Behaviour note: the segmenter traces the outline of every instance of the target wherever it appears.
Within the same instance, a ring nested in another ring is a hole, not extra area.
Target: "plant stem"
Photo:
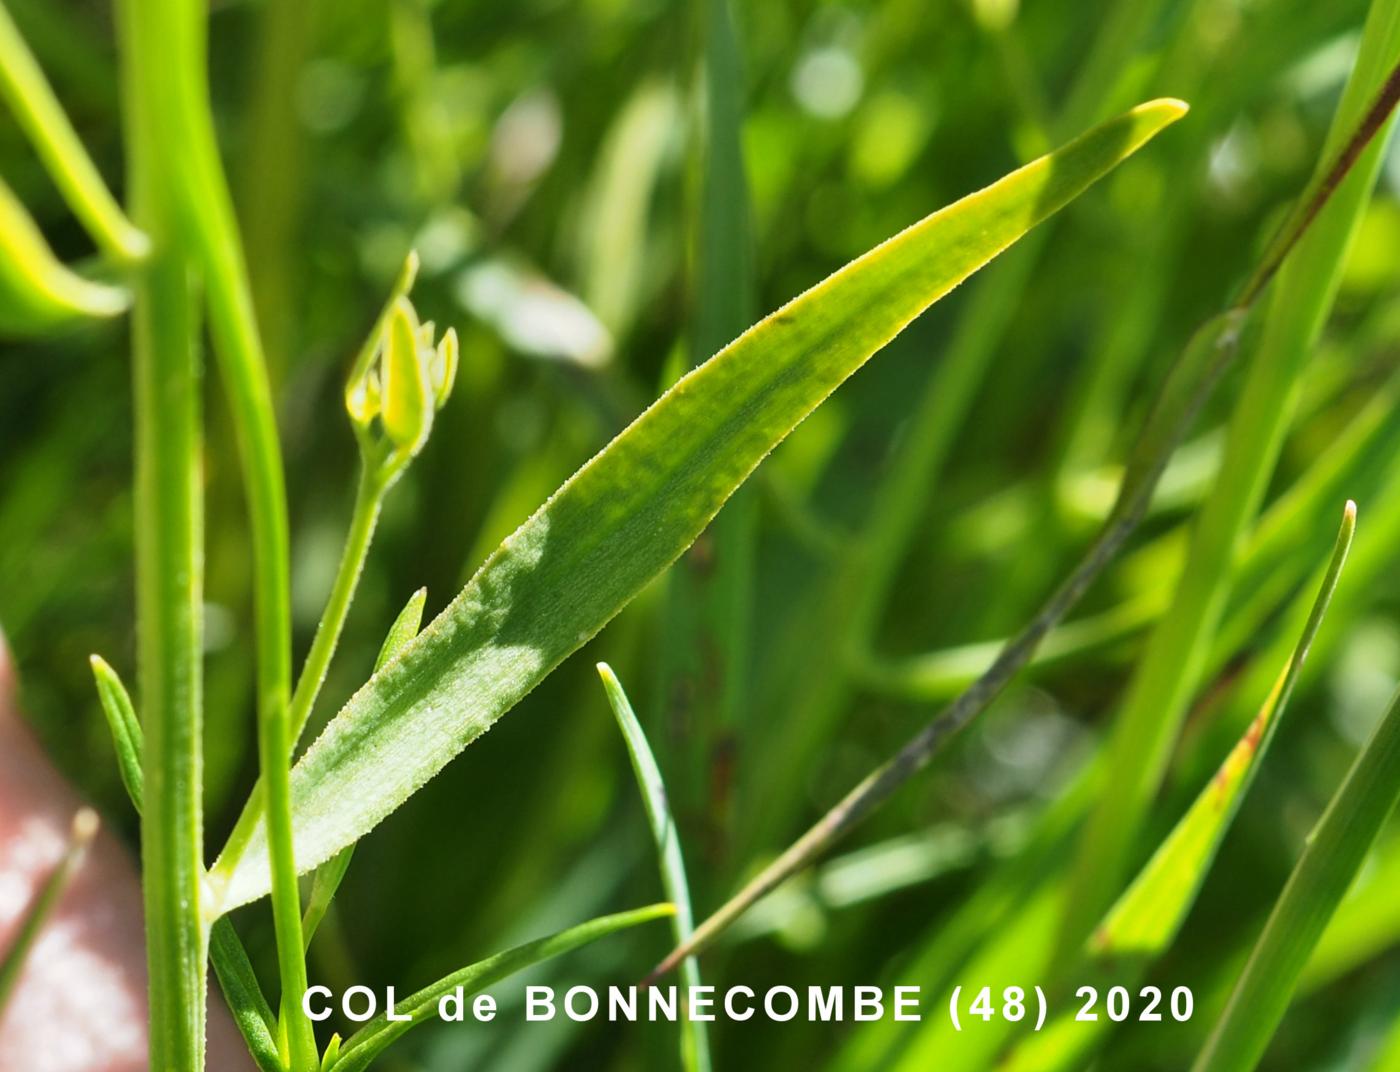
[[[391,482],[382,468],[363,458],[350,526],[330,594],[291,700],[288,722],[290,748],[294,749],[310,715],[337,645],[364,565],[386,492]],[[212,873],[215,886],[232,871],[260,821],[265,789],[261,778],[251,792],[228,840],[223,855],[223,866]]]
[[[131,191],[135,217],[152,240],[153,250],[138,279],[133,321],[136,481],[137,636],[142,720],[147,740],[143,758],[145,802],[141,825],[150,1009],[150,1061],[153,1068],[198,1072],[204,1065],[206,927],[202,912],[203,844],[201,765],[201,635],[203,506],[199,467],[201,443],[200,372],[194,341],[193,264],[180,242],[176,174],[171,57],[192,46],[195,35],[190,7],[174,0],[127,0],[121,5]]]
[[[150,244],[146,236],[127,219],[109,191],[5,7],[0,2],[0,95],[10,107],[17,121],[34,146],[68,204],[98,244],[106,253],[122,261],[135,261],[147,254]]]
[[[358,481],[350,526],[330,593],[291,699],[289,723],[293,749],[310,716],[342,632],[366,559],[388,486],[379,467],[362,463]]]

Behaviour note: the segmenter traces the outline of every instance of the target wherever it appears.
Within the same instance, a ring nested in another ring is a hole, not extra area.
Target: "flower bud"
[[[394,304],[386,330],[381,361],[381,373],[383,400],[382,419],[385,432],[398,450],[411,455],[420,448],[430,432],[433,409],[431,404],[432,394],[427,365],[420,349],[420,327],[413,306],[406,298],[398,298]]]

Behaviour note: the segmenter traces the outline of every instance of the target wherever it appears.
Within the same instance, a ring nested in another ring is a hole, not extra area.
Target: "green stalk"
[[[121,261],[135,261],[145,256],[151,246],[146,236],[127,219],[103,181],[5,6],[0,2],[0,95],[7,103],[69,205],[103,251]]]
[[[258,684],[258,740],[261,775],[266,788],[272,898],[285,1012],[293,1072],[314,1068],[318,1062],[312,1025],[295,1011],[306,984],[299,894],[292,845],[289,779],[292,737],[289,729],[290,635],[288,537],[283,473],[272,400],[240,242],[215,137],[207,90],[205,6],[197,0],[145,0],[130,5],[150,52],[132,63],[163,90],[144,104],[162,121],[161,136],[150,140],[151,152],[166,175],[164,212],[175,214],[191,260],[197,260],[206,288],[212,334],[237,433],[248,500],[253,551]],[[147,772],[147,822],[154,816],[153,780]],[[148,756],[160,752],[159,740],[150,728]],[[198,452],[188,450],[191,467]]]
[[[1268,920],[1222,1016],[1193,1067],[1193,1072],[1246,1072],[1255,1067],[1284,1014],[1309,955],[1362,864],[1373,841],[1400,798],[1400,697],[1398,693],[1312,834]]]
[[[141,825],[149,987],[150,1059],[153,1068],[199,1071],[204,1064],[206,925],[203,915],[201,636],[203,503],[199,471],[201,441],[200,372],[194,341],[196,330],[191,260],[181,245],[176,208],[176,129],[169,102],[175,94],[173,57],[194,44],[192,8],[171,0],[126,0],[121,7],[131,195],[135,218],[151,238],[153,249],[137,281],[133,322],[136,482],[137,637],[142,719],[148,742],[143,755],[145,805]]]
[[[294,748],[308,721],[338,643],[358,582],[363,570],[388,485],[380,469],[362,463],[350,526],[329,597],[292,696],[289,721],[292,744]]]
[[[1188,558],[1168,614],[1161,620],[1133,677],[1109,743],[1108,780],[1086,827],[1069,887],[1059,949],[1067,954],[1076,949],[1120,886],[1133,839],[1158,788],[1190,700],[1197,687],[1228,593],[1246,531],[1256,512],[1290,418],[1301,371],[1330,310],[1342,261],[1375,179],[1386,137],[1365,129],[1368,107],[1400,52],[1400,1],[1376,0],[1368,20],[1359,57],[1333,123],[1316,181],[1301,202],[1302,207],[1244,291],[1244,301],[1254,300],[1277,271],[1288,242],[1299,244],[1278,279],[1261,336],[1253,350],[1244,387],[1230,425],[1221,473],[1194,529]],[[1346,176],[1339,184],[1327,182],[1330,175]],[[1367,142],[1357,143],[1356,133],[1366,133]]]

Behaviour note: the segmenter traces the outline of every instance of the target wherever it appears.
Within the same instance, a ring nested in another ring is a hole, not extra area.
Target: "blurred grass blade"
[[[687,875],[677,829],[669,808],[664,781],[633,708],[619,680],[607,664],[599,663],[597,668],[627,748],[645,807],[658,854],[664,891],[674,905],[673,932],[677,944],[687,939],[694,924]],[[681,1021],[681,1044],[683,1067],[694,1072],[707,1072],[711,1066],[707,1030],[687,1013]],[[680,967],[683,984],[689,988],[702,985],[698,963],[692,956]]]
[[[0,3],[0,94],[37,150],[66,201],[100,247],[112,257],[128,261],[140,259],[150,247],[147,237],[127,220],[105,184],[5,6]]]
[[[314,866],[366,834],[596,632],[693,541],[732,492],[787,433],[919,313],[1183,114],[1186,106],[1165,99],[1140,106],[992,185],[926,218],[853,262],[764,320],[676,385],[578,473],[490,557],[467,587],[404,653],[358,692],[296,766],[292,779],[298,867]],[[254,900],[269,891],[266,843],[261,829],[243,850],[219,860],[212,875],[220,911]]]
[[[303,946],[309,948],[313,937],[331,903],[348,868],[355,848],[352,844],[314,870],[311,888],[303,917]],[[426,600],[426,588],[420,588],[410,598],[391,625],[377,657],[374,669],[378,671],[416,637],[420,629]]]
[[[1312,833],[1258,940],[1222,1016],[1193,1067],[1194,1072],[1248,1072],[1257,1065],[1286,1010],[1310,954],[1400,795],[1400,698],[1397,694]]]
[[[121,778],[130,799],[135,803],[141,801],[143,794],[143,777],[141,765],[141,750],[142,734],[131,699],[115,670],[99,656],[91,655],[90,660],[101,705],[111,733]]]
[[[45,330],[73,319],[88,317],[106,318],[118,315],[130,305],[130,295],[123,289],[87,280],[74,273],[57,260],[31,216],[6,184],[0,180],[0,332],[21,334]]]
[[[0,960],[0,1014],[2,1014],[22,970],[26,959],[44,925],[71,881],[99,827],[98,817],[91,809],[83,807],[75,814],[66,848],[60,859],[38,890],[17,929],[15,938]]]
[[[1291,656],[1257,715],[1199,796],[1091,936],[1077,965],[1062,975],[1076,986],[1093,985],[1105,994],[1113,986],[1133,987],[1172,943],[1191,908],[1221,844],[1271,742],[1338,581],[1355,533],[1355,504],[1348,501],[1326,573]],[[1081,1021],[1072,1009],[1053,1019],[1045,1029],[1011,1052],[1002,1072],[1055,1072],[1081,1067],[1091,1058],[1090,1048],[1113,1026],[1110,1020]]]
[[[382,1015],[370,1021],[341,1044],[340,1057],[331,1067],[337,1072],[363,1072],[386,1048],[414,1026],[438,1018],[438,1000],[461,987],[464,1000],[524,969],[623,930],[671,915],[674,907],[663,903],[598,918],[538,940],[532,941],[465,967],[397,1003],[396,1014],[412,1017],[407,1021],[389,1021]]]

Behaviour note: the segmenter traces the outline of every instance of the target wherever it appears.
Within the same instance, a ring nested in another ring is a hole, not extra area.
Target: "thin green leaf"
[[[4,1010],[29,953],[42,929],[74,875],[99,827],[98,817],[91,809],[84,807],[75,814],[65,852],[37,892],[17,930],[15,938],[0,960],[0,1013]]]
[[[0,330],[9,333],[29,333],[44,330],[76,318],[91,317],[112,317],[124,311],[130,305],[130,294],[123,289],[87,280],[68,269],[55,257],[35,222],[8,186],[0,180]]]
[[[1268,920],[1235,987],[1225,1011],[1193,1067],[1194,1072],[1248,1072],[1258,1063],[1286,1010],[1308,958],[1400,796],[1400,697],[1398,693],[1306,842],[1306,846]]]
[[[677,944],[684,942],[693,929],[693,916],[688,881],[677,828],[670,810],[664,781],[641,726],[621,683],[607,664],[599,663],[597,668],[627,748],[642,797],[657,850],[664,890],[674,905],[673,934]],[[687,1014],[681,1024],[681,1047],[683,1066],[689,1071],[708,1072],[710,1065],[709,1043],[705,1027]],[[701,985],[698,960],[691,956],[680,968],[684,985],[691,988]]]
[[[449,975],[398,1003],[396,1013],[411,1017],[406,1021],[390,1021],[382,1015],[368,1022],[341,1045],[341,1057],[333,1066],[336,1072],[362,1072],[391,1044],[414,1026],[437,1017],[438,1001],[461,987],[464,998],[469,998],[490,986],[533,965],[560,955],[614,933],[670,915],[674,912],[673,905],[664,903],[597,918],[547,937],[527,943],[477,962]]]
[[[330,905],[347,870],[354,851],[353,843],[315,869],[307,905],[303,917],[303,940],[305,948],[309,948],[313,937]],[[414,593],[391,625],[373,668],[378,671],[416,637],[420,628],[426,599],[426,588],[420,588]]]
[[[104,251],[122,260],[138,260],[149,251],[149,239],[127,220],[105,184],[4,5],[0,3],[0,93],[37,150],[70,207]]]
[[[115,670],[99,656],[93,654],[90,659],[100,702],[112,736],[120,775],[129,797],[138,808],[143,794],[143,776],[141,766],[142,734],[131,699]]]
[[[1355,503],[1348,502],[1328,566],[1295,649],[1255,718],[1211,780],[1092,935],[1076,967],[1063,974],[1076,985],[1096,985],[1102,994],[1115,985],[1132,987],[1175,939],[1274,735],[1341,574],[1355,532]],[[1073,1009],[1062,1014],[1010,1055],[1005,1072],[1046,1072],[1081,1067],[1089,1058],[1089,1049],[1111,1026],[1110,1020],[1081,1021]]]
[[[763,321],[677,384],[565,485],[490,557],[467,587],[401,656],[362,688],[297,765],[293,775],[299,867],[313,866],[368,832],[596,632],[697,537],[725,500],[774,446],[851,374],[927,307],[1183,114],[1181,102],[1158,101],[1141,106],[913,226],[858,259]],[[265,843],[258,834],[245,851],[220,860],[214,873],[223,911],[261,896],[268,890]]]
[[[276,1041],[276,1019],[264,996],[244,946],[227,916],[215,921],[210,930],[210,956],[220,985],[235,1023],[247,1046],[251,1055],[261,1072],[286,1072]]]

